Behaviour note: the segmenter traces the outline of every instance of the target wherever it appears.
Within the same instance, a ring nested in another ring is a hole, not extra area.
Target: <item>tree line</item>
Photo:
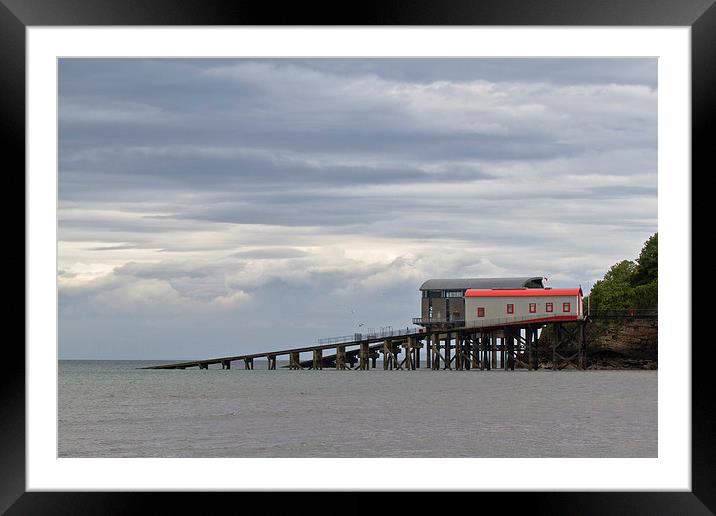
[[[654,233],[645,243],[637,260],[623,260],[613,265],[607,272],[602,279],[596,282],[589,293],[591,310],[652,309],[657,309],[658,293],[658,233]]]

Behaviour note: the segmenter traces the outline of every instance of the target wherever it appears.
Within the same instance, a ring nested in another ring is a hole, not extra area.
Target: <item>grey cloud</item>
[[[186,358],[313,341],[318,337],[349,333],[360,324],[402,326],[419,313],[417,287],[426,277],[543,274],[567,285],[592,281],[617,260],[636,256],[645,239],[657,229],[657,162],[656,59],[61,59],[59,63],[59,124],[60,354],[67,357]],[[278,341],[266,342],[267,328]]]

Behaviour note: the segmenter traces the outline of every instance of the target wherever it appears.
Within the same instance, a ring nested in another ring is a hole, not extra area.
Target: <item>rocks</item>
[[[644,369],[653,370],[657,369],[658,353],[658,320],[620,320],[611,322],[599,321],[588,323],[586,329],[586,337],[588,348],[588,357],[589,369]],[[554,340],[554,334],[551,327],[543,330],[539,340],[539,360],[541,365],[546,368],[550,368],[552,357],[552,344]]]

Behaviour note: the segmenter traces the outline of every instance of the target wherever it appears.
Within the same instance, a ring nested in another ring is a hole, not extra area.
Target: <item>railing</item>
[[[591,310],[587,317],[594,318],[658,318],[658,309],[621,309],[619,310]]]
[[[397,330],[393,330],[391,326],[378,331],[370,329],[363,333],[356,333],[352,335],[348,335],[335,337],[323,338],[318,339],[318,345],[325,345],[357,342],[362,341],[396,337],[410,335],[418,333],[422,331],[422,329],[416,328],[408,328]]]
[[[464,318],[455,318],[447,319],[440,317],[441,318],[435,317],[430,318],[413,318],[412,320],[413,324],[417,325],[434,324],[457,323],[461,324],[465,322]]]

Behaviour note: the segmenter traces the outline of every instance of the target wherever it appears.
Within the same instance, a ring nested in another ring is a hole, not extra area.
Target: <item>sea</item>
[[[245,370],[236,361],[231,369],[146,370],[142,367],[171,361],[96,361],[60,360],[58,372],[58,457],[530,457],[657,457],[657,371],[636,370],[436,371],[426,369],[384,371],[379,361],[378,368],[367,371],[325,369],[292,371],[279,364],[277,370],[265,370],[266,364],[256,361],[254,370]]]

